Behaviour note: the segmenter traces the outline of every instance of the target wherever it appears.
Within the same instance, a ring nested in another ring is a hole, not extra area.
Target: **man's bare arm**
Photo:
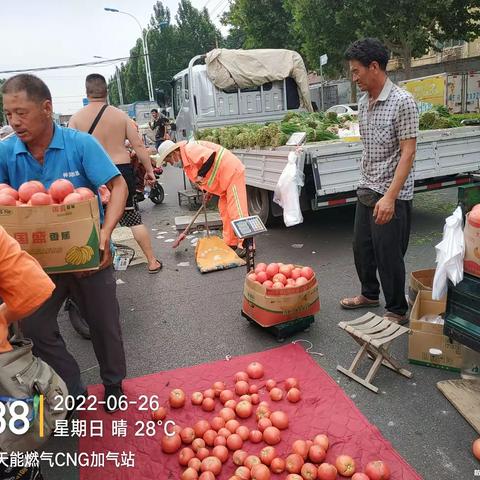
[[[149,153],[147,149],[143,144],[135,125],[132,121],[128,120],[127,123],[127,138],[131,146],[137,155],[138,158],[145,168],[146,172],[145,179],[150,183],[155,181],[155,177],[153,171],[152,162]]]

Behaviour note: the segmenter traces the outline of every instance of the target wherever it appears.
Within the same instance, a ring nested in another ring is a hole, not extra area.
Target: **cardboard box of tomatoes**
[[[60,273],[75,272],[98,269],[99,263],[99,236],[100,228],[98,199],[92,191],[83,188],[76,191],[68,180],[57,180],[47,192],[40,182],[27,182],[20,187],[18,192],[8,186],[4,187],[0,186],[0,223],[11,236],[17,240],[21,247],[36,259],[47,273]],[[18,195],[12,203],[7,196],[14,196]],[[56,182],[61,182],[55,189]]]
[[[242,311],[249,317],[262,326],[267,327],[312,315],[320,311],[320,304],[317,279],[313,270],[309,267],[296,266],[291,264],[275,263],[259,263],[256,267],[254,272],[248,274],[245,281]]]

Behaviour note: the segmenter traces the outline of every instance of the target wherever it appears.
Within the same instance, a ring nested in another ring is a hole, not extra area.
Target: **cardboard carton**
[[[480,277],[480,225],[472,221],[469,214],[467,214],[465,224],[464,233],[465,245],[464,268],[465,272],[475,276]]]
[[[246,278],[244,287],[243,312],[252,319],[262,326],[267,327],[293,320],[313,315],[320,310],[320,304],[318,290],[318,284],[315,276],[304,285],[297,287],[278,289],[273,289],[267,288]]]
[[[435,273],[435,269],[425,269],[411,272],[410,277],[408,292],[408,302],[410,306],[414,305],[418,292],[422,290],[427,290],[431,291],[433,286],[433,281]]]
[[[421,320],[424,315],[433,315],[444,314],[446,307],[446,299],[440,300],[432,300],[432,292],[421,290],[418,294],[410,316],[410,327],[412,331],[409,337],[408,354],[409,362],[438,368],[456,371],[460,371],[462,364],[462,359],[461,346],[456,342],[451,342],[449,338],[443,334],[444,324],[440,324],[432,323]],[[430,352],[431,348],[437,350],[436,355]]]
[[[100,230],[98,200],[94,198],[87,201],[69,205],[54,205],[15,207],[0,206],[0,223],[10,235],[18,241],[21,247],[35,258],[47,273],[57,273],[76,272],[97,269],[100,261],[99,254],[99,234]]]

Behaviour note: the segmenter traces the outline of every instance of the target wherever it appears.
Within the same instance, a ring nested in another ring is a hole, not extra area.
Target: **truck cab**
[[[207,75],[206,65],[197,63],[204,60],[205,55],[198,55],[191,60],[188,67],[173,77],[172,86],[172,93],[173,105],[176,127],[176,137],[177,141],[188,139],[199,129],[220,127],[242,123],[261,123],[280,120],[288,110],[299,110],[300,102],[296,83],[291,77],[283,80],[268,82],[252,88],[229,90],[222,90],[216,87]]]

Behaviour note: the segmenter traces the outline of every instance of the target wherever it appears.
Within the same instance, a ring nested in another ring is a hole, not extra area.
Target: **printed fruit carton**
[[[0,223],[10,235],[18,241],[21,247],[35,258],[47,273],[58,273],[77,272],[97,269],[100,261],[99,254],[99,235],[100,229],[98,199],[93,198],[87,201],[65,205],[61,204],[36,206],[24,206],[18,207],[0,206]]]

